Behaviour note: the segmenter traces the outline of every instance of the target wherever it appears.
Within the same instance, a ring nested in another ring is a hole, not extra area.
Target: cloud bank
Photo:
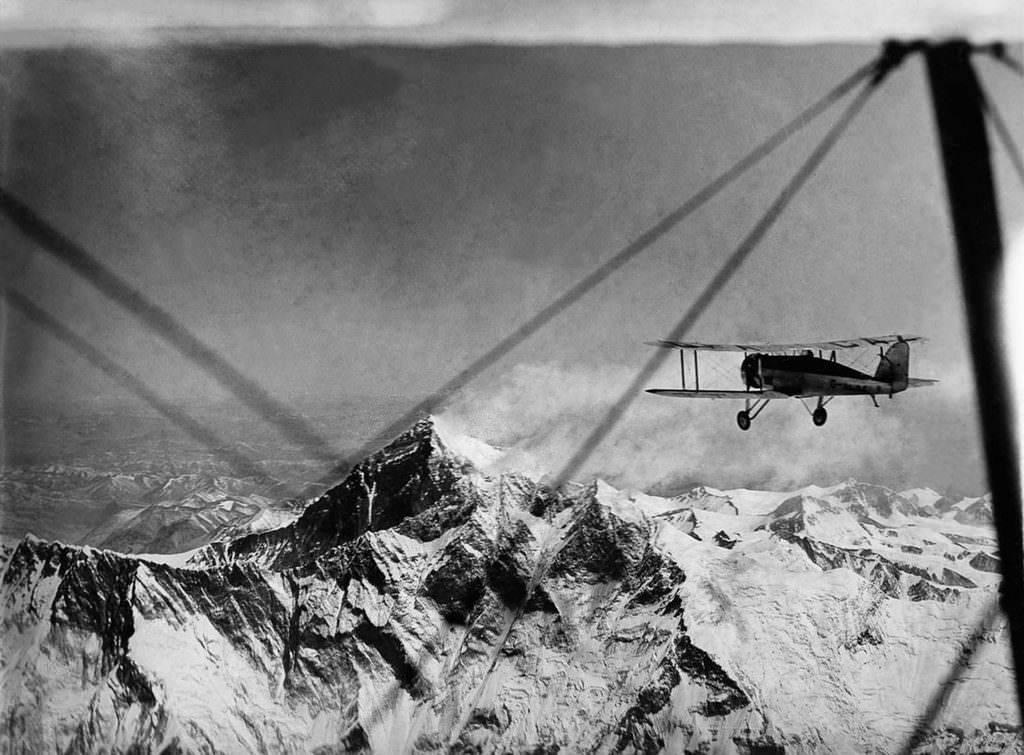
[[[622,487],[670,492],[699,482],[724,487],[750,486],[781,490],[812,483],[826,484],[850,477],[900,488],[921,485],[974,493],[984,488],[977,436],[962,426],[973,421],[973,405],[962,381],[954,378],[922,395],[903,394],[875,409],[866,398],[840,398],[829,405],[830,421],[822,428],[814,428],[806,411],[795,401],[772,402],[747,433],[735,426],[735,415],[742,405],[732,401],[675,400],[644,394],[636,397],[623,419],[584,464],[582,477],[598,476]],[[534,363],[517,365],[489,386],[464,391],[449,405],[444,417],[463,432],[535,457],[541,467],[556,474],[602,418],[630,381],[633,370],[624,366],[584,369]]]

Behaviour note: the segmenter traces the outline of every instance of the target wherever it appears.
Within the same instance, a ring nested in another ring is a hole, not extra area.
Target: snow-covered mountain
[[[509,467],[501,452],[426,420],[355,467],[349,476],[284,526],[218,542],[181,556],[134,556],[25,538],[7,557],[2,579],[4,750],[302,752],[571,751],[892,752],[905,744],[973,634],[982,641],[937,718],[916,743],[916,751],[1020,751],[1022,743],[1003,619],[978,626],[995,600],[998,562],[985,499],[950,502],[925,489],[900,493],[856,482],[784,493],[700,488],[673,499],[620,492],[601,482],[552,490]]]

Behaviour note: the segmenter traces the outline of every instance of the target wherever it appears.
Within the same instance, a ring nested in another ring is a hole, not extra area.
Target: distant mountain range
[[[0,479],[0,493],[3,497],[3,533],[8,537],[28,531],[48,538],[112,549],[127,553],[174,553],[255,530],[275,527],[300,514],[307,501],[293,497],[287,486],[271,476],[238,477],[214,465],[156,465],[151,469],[125,473],[97,469],[91,466],[51,464],[5,470]]]
[[[1024,746],[1003,619],[982,622],[996,599],[998,561],[988,497],[951,500],[925,488],[899,492],[854,481],[787,492],[696,488],[672,499],[619,491],[600,481],[552,489],[534,475],[510,469],[501,452],[428,418],[356,466],[344,481],[312,502],[278,505],[258,494],[182,484],[180,497],[158,499],[92,536],[117,547],[150,550],[192,547],[186,554],[136,556],[27,538],[3,554],[3,750],[265,752],[558,752],[893,752],[908,744],[964,647],[981,638],[961,681],[911,744],[914,752],[1020,751]],[[104,482],[119,495],[139,482],[110,479]]]

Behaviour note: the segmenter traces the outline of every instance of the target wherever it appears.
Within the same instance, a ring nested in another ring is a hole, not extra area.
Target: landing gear
[[[744,431],[748,430],[751,425],[751,419],[749,414],[746,410],[741,410],[736,417],[739,428]]]
[[[835,396],[819,396],[816,407],[813,411],[801,397],[801,403],[811,416],[814,425],[820,427],[826,424],[828,415],[825,405],[829,403]]]
[[[737,424],[741,430],[745,431],[749,429],[753,420],[759,415],[767,405],[770,399],[758,399],[754,400],[746,399],[745,404],[745,409],[737,414]]]

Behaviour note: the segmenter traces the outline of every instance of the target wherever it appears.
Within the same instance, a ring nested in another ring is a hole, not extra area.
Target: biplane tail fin
[[[890,347],[881,357],[874,375],[875,379],[892,384],[892,392],[899,392],[905,390],[908,386],[908,380],[910,356],[909,344],[901,339]]]

